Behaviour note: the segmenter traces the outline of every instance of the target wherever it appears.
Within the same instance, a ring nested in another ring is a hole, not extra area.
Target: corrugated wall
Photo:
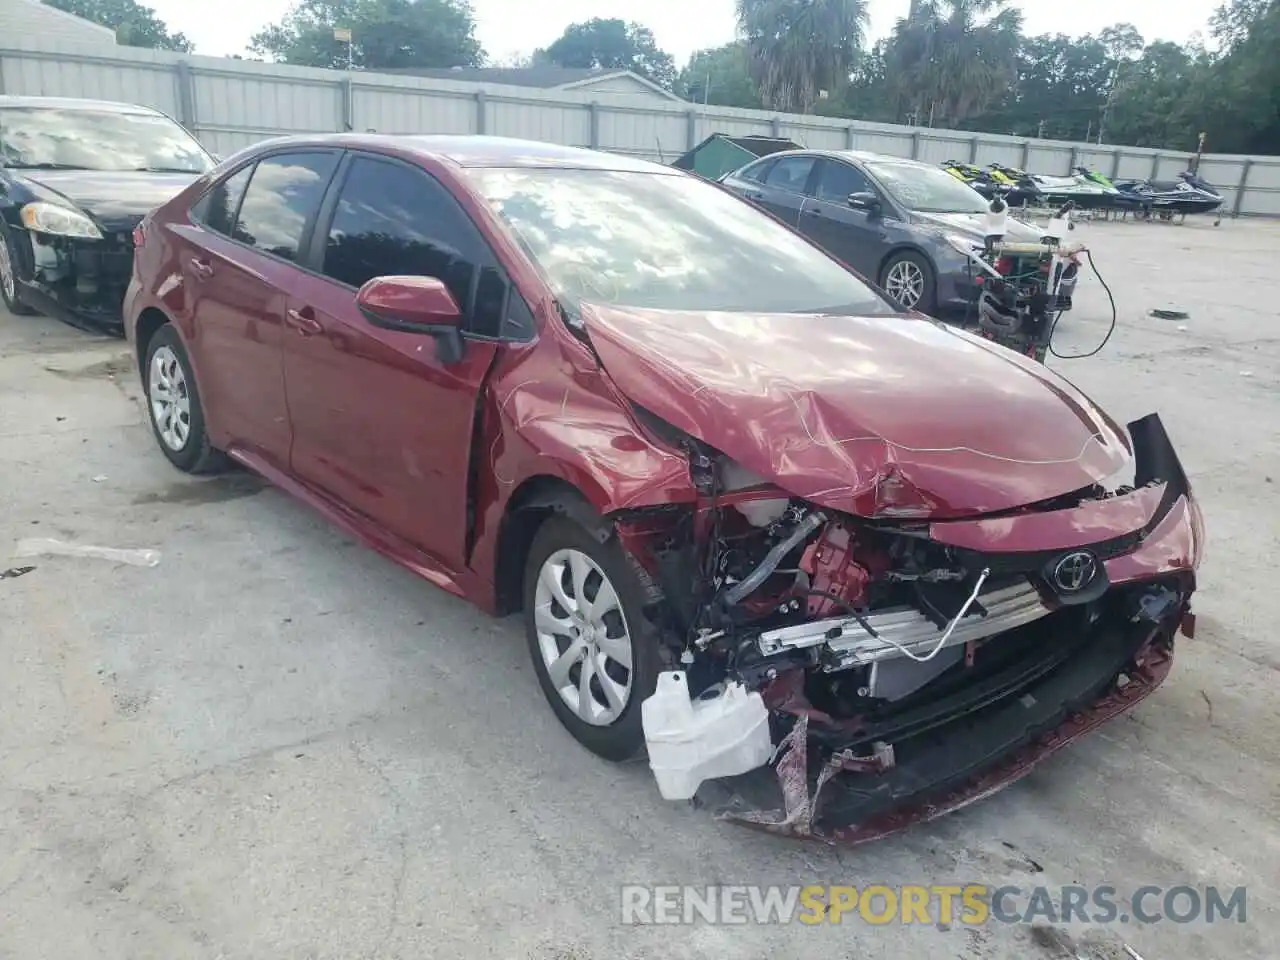
[[[0,93],[121,100],[156,107],[185,123],[214,153],[225,154],[277,135],[348,130],[394,133],[476,133],[534,139],[589,147],[669,162],[716,131],[733,136],[756,134],[785,137],[812,148],[857,149],[931,161],[999,162],[1044,174],[1064,175],[1081,164],[1113,177],[1171,179],[1188,166],[1188,153],[1040,140],[755,111],[680,103],[647,103],[602,92],[555,92],[508,86],[363,73],[347,73],[135,49],[20,42],[0,36]],[[1228,210],[1244,214],[1280,215],[1280,157],[1204,156],[1200,172],[1226,194]]]

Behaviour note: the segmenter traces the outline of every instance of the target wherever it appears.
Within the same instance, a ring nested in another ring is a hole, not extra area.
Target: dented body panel
[[[1124,438],[1087,398],[1055,374],[1006,350],[928,318],[908,316],[870,317],[692,313],[591,307],[586,326],[606,370],[630,400],[721,451],[800,498],[862,517],[966,517],[1006,510],[1054,497],[1102,480],[1124,465],[1129,456]]]

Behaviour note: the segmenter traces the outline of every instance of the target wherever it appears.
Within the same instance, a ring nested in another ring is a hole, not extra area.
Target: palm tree
[[[866,0],[738,0],[737,7],[739,26],[746,39],[751,71],[766,106],[772,109],[803,113],[810,112],[823,90],[833,90],[847,83],[862,44],[868,20]]]
[[[914,112],[918,123],[931,116],[935,122],[959,123],[993,105],[1016,80],[1022,16],[1017,10],[1004,8],[1005,0],[912,0],[908,15],[897,23],[889,46],[888,67],[901,108]]]

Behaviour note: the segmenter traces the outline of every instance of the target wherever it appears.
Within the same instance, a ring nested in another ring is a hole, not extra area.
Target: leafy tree
[[[669,90],[677,78],[672,56],[658,48],[651,30],[637,23],[628,23],[620,19],[594,18],[585,22],[571,24],[557,40],[545,49],[535,53],[534,57],[565,67],[619,69],[630,70]]]
[[[476,36],[474,16],[468,0],[299,0],[282,21],[254,35],[249,45],[252,51],[277,62],[327,68],[347,67],[349,54],[354,67],[372,70],[420,67],[433,68],[480,65],[484,55]],[[334,28],[346,28],[352,31],[352,44],[335,39]]]
[[[194,47],[182,33],[170,33],[165,23],[159,19],[154,10],[133,0],[43,0],[47,5],[115,30],[118,44],[128,46],[190,52]]]
[[[1005,0],[913,0],[907,17],[897,22],[885,56],[900,106],[914,115],[919,123],[960,125],[1000,101],[1017,79],[1018,53],[1021,41],[1021,13],[1004,5]]]
[[[868,19],[866,0],[738,0],[737,9],[739,25],[746,41],[751,73],[761,92],[763,102],[768,108],[803,113],[811,112],[820,99],[821,91],[833,92],[847,85],[862,47]]]
[[[750,74],[747,49],[740,41],[720,47],[696,52],[678,77],[675,89],[678,94],[691,102],[712,104],[749,109],[759,109],[761,105],[760,93]]]

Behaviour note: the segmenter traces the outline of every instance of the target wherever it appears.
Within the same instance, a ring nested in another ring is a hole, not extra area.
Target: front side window
[[[767,174],[772,168],[776,161],[772,160],[755,163],[746,169],[739,175],[741,179],[750,180],[756,182],[763,182]]]
[[[277,154],[261,160],[254,170],[241,206],[236,238],[265,252],[296,262],[308,222],[315,217],[338,161],[338,155],[333,153]]]
[[[493,255],[474,224],[447,189],[427,174],[396,163],[359,157],[354,160],[343,186],[326,241],[323,270],[328,277],[355,288],[378,276],[401,275],[435,277],[446,284],[468,320],[468,331],[483,336],[519,335],[504,324],[508,284]]]
[[[864,281],[792,231],[723,188],[695,177],[677,174],[586,169],[473,168],[466,171],[484,197],[511,228],[568,309],[580,302],[653,309],[755,312],[887,314],[899,312]]]
[[[827,159],[823,164],[819,177],[816,193],[818,199],[835,203],[845,204],[852,193],[875,192],[869,180],[862,172],[847,164]]]
[[[40,107],[0,107],[0,165],[21,169],[76,169],[110,172],[134,171],[203,174],[214,167],[213,159],[185,129],[169,118],[155,114]]]
[[[815,160],[812,156],[782,158],[771,168],[764,181],[768,186],[796,193],[804,193]]]

